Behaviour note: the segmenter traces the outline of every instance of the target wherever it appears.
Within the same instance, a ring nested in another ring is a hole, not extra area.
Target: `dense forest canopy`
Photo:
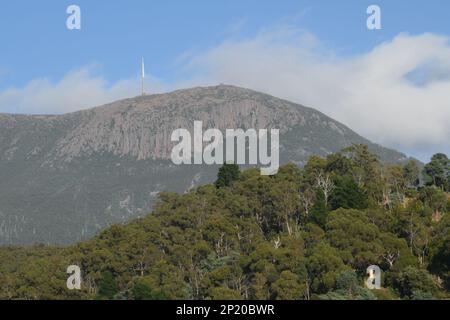
[[[438,154],[422,169],[413,161],[400,165],[384,165],[363,145],[355,145],[325,158],[313,156],[303,169],[291,164],[282,166],[276,176],[261,176],[259,170],[251,169],[241,172],[237,166],[227,164],[220,170],[216,184],[199,187],[185,194],[163,193],[152,214],[124,225],[114,225],[92,239],[73,246],[61,248],[44,246],[0,248],[0,299],[441,299],[450,297],[450,162],[446,155]],[[366,270],[369,265],[378,265],[382,270],[382,290],[370,290],[365,287]],[[82,271],[82,289],[69,291],[66,286],[68,265],[78,265]]]

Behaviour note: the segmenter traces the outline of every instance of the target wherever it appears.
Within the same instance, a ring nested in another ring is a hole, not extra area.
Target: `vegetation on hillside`
[[[276,176],[261,176],[257,168],[239,172],[237,166],[227,165],[220,171],[216,184],[202,186],[185,194],[162,193],[153,214],[124,225],[114,225],[91,240],[66,248],[36,246],[23,248],[7,247],[0,249],[0,299],[437,299],[450,297],[450,208],[449,195],[450,163],[446,155],[438,154],[425,166],[423,174],[414,161],[401,165],[383,165],[362,145],[355,145],[325,158],[313,156],[302,169],[292,164],[282,166]],[[374,264],[383,269],[382,290],[368,290],[364,285],[367,267]],[[83,273],[82,291],[70,291],[66,288],[67,266],[79,265]]]

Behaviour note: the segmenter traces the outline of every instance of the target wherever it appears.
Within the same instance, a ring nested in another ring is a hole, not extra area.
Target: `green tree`
[[[439,289],[437,284],[434,281],[432,277],[426,270],[408,266],[396,275],[393,278],[393,284],[394,288],[398,290],[399,294],[403,297],[413,299],[415,294],[420,291],[422,295],[425,293],[432,296],[437,293]]]
[[[348,264],[359,271],[364,272],[367,267],[372,264],[378,264],[383,251],[383,245],[380,239],[380,232],[377,226],[369,222],[364,212],[356,210],[340,209],[330,213],[326,226],[326,236],[332,246],[339,250],[339,256],[343,259],[344,263]]]
[[[212,288],[211,293],[211,298],[214,300],[241,300],[244,298],[237,291],[229,288],[228,287],[220,286],[221,287],[216,287]]]
[[[419,186],[420,182],[420,169],[418,166],[416,161],[412,160],[410,160],[404,165],[403,170],[403,174],[409,188],[416,188]]]
[[[356,274],[353,270],[346,270],[341,273],[337,278],[335,290],[331,291],[326,294],[319,296],[319,299],[324,300],[377,300],[376,296],[368,289],[361,286]]]
[[[343,262],[339,255],[338,251],[325,242],[320,242],[310,250],[307,259],[308,278],[310,282],[310,286],[314,292],[321,293],[325,293],[335,288],[337,278],[342,271],[348,269]]]
[[[304,168],[304,174],[303,172],[305,182],[307,182],[310,186],[314,185],[318,176],[325,171],[327,164],[327,160],[319,156],[313,155],[308,160]]]
[[[233,181],[235,181],[239,178],[240,174],[240,170],[238,165],[234,164],[224,164],[219,170],[217,179],[215,183],[216,187],[219,188],[227,187],[231,185]]]
[[[441,153],[439,153],[434,155],[429,163],[425,165],[424,170],[424,175],[428,178],[427,185],[434,185],[446,191],[450,191],[450,161],[446,155]]]
[[[380,165],[377,156],[370,152],[367,145],[359,144],[355,144],[347,148],[342,151],[352,162],[352,173],[358,183],[364,185],[368,185],[375,182],[379,177],[378,170]]]
[[[438,275],[442,278],[444,287],[450,292],[450,234],[441,242],[431,260],[430,270]]]
[[[368,198],[364,191],[356,184],[352,178],[348,176],[342,177],[335,177],[335,188],[332,193],[330,200],[331,209],[334,210],[341,208],[350,209],[362,209],[367,208],[368,204]]]
[[[266,276],[262,273],[257,272],[259,273],[255,273],[252,283],[251,288],[252,294],[254,298],[254,299],[261,300],[268,300],[270,297],[268,286],[268,282]]]
[[[102,273],[102,275],[101,279],[99,283],[98,294],[98,298],[101,299],[107,299],[112,300],[119,291],[118,285],[115,278],[111,272],[107,271],[106,271]]]
[[[448,200],[447,194],[440,189],[436,187],[432,186],[428,186],[421,189],[418,197],[426,207],[430,208],[433,212],[435,216],[433,217],[437,220],[441,220],[440,219],[447,208],[447,204]]]
[[[322,228],[325,226],[327,218],[329,211],[326,205],[325,201],[325,197],[322,191],[317,189],[316,194],[316,200],[311,210],[310,216],[310,220]]]
[[[415,290],[412,295],[411,300],[433,300],[437,299],[433,296],[433,294],[429,292],[425,292],[420,290]]]
[[[138,279],[135,283],[132,289],[132,296],[134,300],[167,300],[167,298],[165,294],[159,291],[159,292],[153,290],[148,282],[143,279]]]
[[[326,171],[329,172],[333,172],[341,176],[347,175],[353,173],[351,172],[352,168],[352,163],[350,159],[339,152],[340,153],[335,153],[328,156],[327,159]]]
[[[279,279],[273,283],[272,287],[276,296],[276,300],[300,300],[304,299],[305,290],[307,285],[299,283],[299,279],[297,275],[287,270],[282,272]]]

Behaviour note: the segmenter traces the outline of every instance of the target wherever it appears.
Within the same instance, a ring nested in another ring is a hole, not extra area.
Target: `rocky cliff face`
[[[313,109],[250,90],[229,86],[186,89],[171,93],[127,99],[84,111],[57,116],[0,115],[0,244],[26,244],[39,242],[65,244],[88,237],[109,224],[123,221],[148,213],[158,192],[163,191],[182,191],[201,183],[212,182],[218,168],[206,166],[174,166],[170,160],[173,143],[169,140],[174,129],[181,128],[192,129],[194,121],[203,121],[205,128],[232,129],[243,128],[268,129],[275,128],[280,129],[280,155],[282,162],[292,161],[302,166],[311,154],[325,155],[355,143],[365,143],[384,160],[394,162],[405,160],[405,155],[374,144],[358,135],[345,126]]]

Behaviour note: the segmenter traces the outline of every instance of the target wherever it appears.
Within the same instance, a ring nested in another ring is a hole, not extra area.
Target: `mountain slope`
[[[36,242],[66,244],[89,237],[109,224],[123,221],[149,213],[158,191],[174,191],[181,192],[193,186],[213,181],[218,168],[211,166],[176,166],[169,160],[173,144],[169,141],[172,131],[178,128],[192,128],[195,120],[202,121],[207,128],[217,128],[223,131],[228,128],[275,128],[280,129],[280,158],[282,163],[294,162],[300,165],[312,154],[325,155],[355,143],[367,144],[384,161],[394,162],[406,160],[405,155],[372,143],[338,122],[313,109],[250,90],[222,85],[217,87],[197,88],[156,95],[127,99],[96,108],[58,116],[0,115],[0,244],[27,244]]]

